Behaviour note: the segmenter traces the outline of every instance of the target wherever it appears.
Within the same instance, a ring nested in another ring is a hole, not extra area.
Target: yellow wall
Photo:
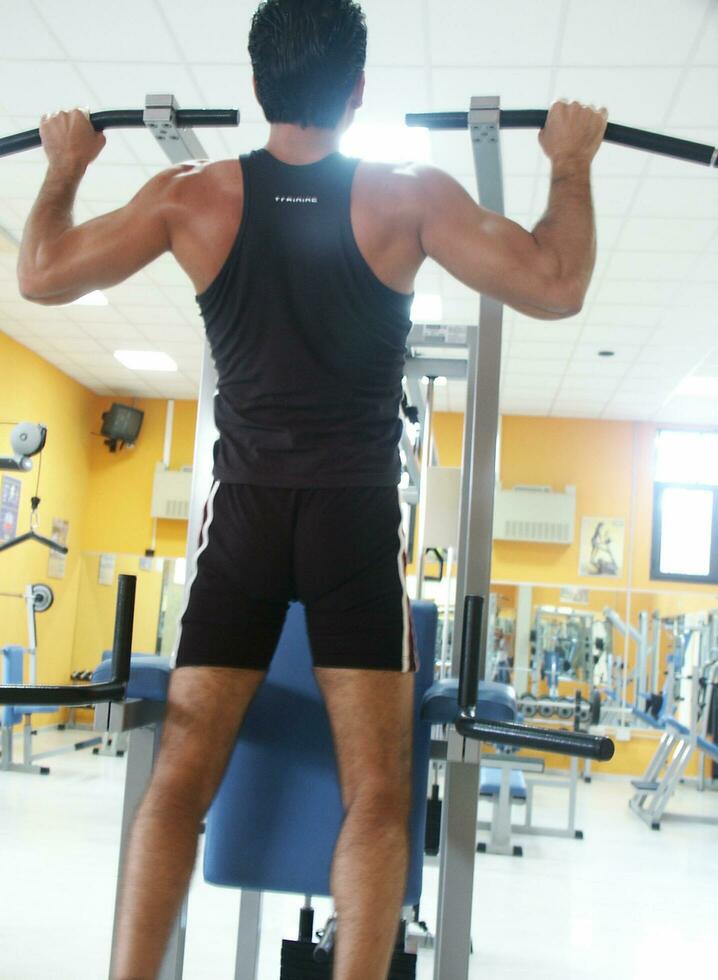
[[[152,521],[150,511],[155,465],[162,460],[167,407],[166,401],[136,399],[132,404],[145,413],[141,432],[135,447],[111,453],[99,437],[93,445],[90,463],[92,476],[91,495],[88,501],[83,549],[94,551],[143,555],[152,545]],[[170,466],[175,469],[192,465],[197,403],[189,401],[177,401],[175,405]],[[186,542],[186,521],[157,520],[156,554],[168,557],[184,557]],[[110,408],[113,400],[94,396],[93,410],[98,427],[102,413]]]
[[[713,585],[691,585],[650,580],[653,494],[653,452],[658,426],[650,423],[508,416],[502,417],[500,452],[500,480],[507,489],[517,484],[545,484],[558,491],[569,485],[576,486],[577,504],[576,540],[569,546],[496,541],[493,546],[492,575],[493,589],[506,596],[511,586],[505,583],[534,583],[533,604],[559,604],[559,590],[550,583],[588,586],[590,603],[576,608],[599,611],[609,605],[636,626],[639,612],[658,610],[663,617],[718,608],[718,589]],[[579,576],[579,530],[583,516],[624,518],[626,527],[623,573],[618,579]],[[618,742],[615,760],[603,769],[615,773],[641,773],[655,751],[656,733],[634,733],[630,742]],[[463,431],[463,415],[437,412],[434,431],[440,463],[444,466],[460,466]],[[624,651],[624,638],[616,632],[613,645],[620,656]],[[631,640],[627,649],[629,671],[635,657],[635,646]],[[551,765],[561,766],[558,756]]]
[[[85,510],[91,483],[92,431],[95,425],[94,398],[88,390],[6,335],[0,332],[0,364],[2,371],[0,390],[0,422],[37,421],[48,425],[48,435],[40,470],[35,456],[32,471],[26,474],[7,473],[22,480],[22,492],[17,533],[28,531],[30,516],[30,498],[34,495],[40,472],[40,533],[49,537],[54,517],[69,521],[69,551],[64,579],[48,579],[48,550],[32,541],[0,553],[0,592],[22,592],[27,583],[48,582],[55,593],[55,604],[38,617],[38,678],[41,683],[66,683],[69,679]],[[28,645],[24,602],[0,597],[0,644]],[[3,425],[0,429],[0,454],[9,455],[11,426]]]
[[[0,554],[0,592],[22,592],[27,583],[48,582],[55,592],[55,604],[38,618],[38,678],[41,683],[68,683],[72,670],[92,668],[99,660],[102,650],[111,648],[116,588],[97,584],[97,567],[100,552],[117,555],[116,575],[125,572],[138,575],[133,649],[153,652],[155,646],[162,577],[156,562],[151,572],[140,571],[137,558],[152,546],[153,523],[149,512],[155,464],[162,460],[167,402],[159,400],[138,400],[134,404],[146,413],[137,446],[112,455],[98,435],[102,414],[113,400],[97,396],[0,331],[0,365],[4,374],[0,394],[0,421],[38,421],[48,425],[48,442],[42,455],[40,532],[49,536],[54,516],[69,521],[69,551],[63,580],[48,578],[48,550],[31,542]],[[175,404],[170,466],[175,469],[192,464],[197,403],[178,400]],[[24,604],[17,599],[0,598],[0,644],[28,645]],[[185,553],[187,522],[162,520],[157,522],[155,553],[163,557],[182,557]],[[18,534],[28,529],[30,505],[39,469],[37,456],[30,474],[8,473],[22,481]],[[10,426],[0,426],[0,454],[9,454]],[[55,723],[59,716],[37,716],[43,725]]]

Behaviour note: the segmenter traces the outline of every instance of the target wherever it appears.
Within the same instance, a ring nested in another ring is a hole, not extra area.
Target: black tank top
[[[215,447],[215,479],[224,482],[295,488],[396,485],[401,477],[398,444],[402,430],[399,408],[412,297],[392,290],[377,278],[359,251],[352,229],[350,209],[353,178],[359,161],[335,153],[311,165],[287,166],[262,149],[240,158],[244,181],[244,207],[240,229],[221,271],[207,290],[197,297],[219,378],[214,405],[219,439]]]

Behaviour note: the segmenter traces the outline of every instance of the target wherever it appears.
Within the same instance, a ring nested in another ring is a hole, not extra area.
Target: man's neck
[[[302,165],[314,163],[337,151],[342,134],[339,129],[325,129],[313,127],[303,128],[299,125],[276,123],[271,125],[269,138],[265,149],[282,162],[293,165]]]

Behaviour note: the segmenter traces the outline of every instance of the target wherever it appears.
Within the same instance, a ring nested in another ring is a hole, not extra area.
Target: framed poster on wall
[[[624,558],[625,526],[625,519],[602,517],[583,517],[581,526],[579,572],[580,576],[588,576],[617,578],[622,575]]]

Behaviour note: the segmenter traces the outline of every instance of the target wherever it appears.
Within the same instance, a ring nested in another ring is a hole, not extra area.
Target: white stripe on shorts
[[[398,531],[399,542],[398,563],[399,576],[402,585],[403,597],[402,601],[403,621],[402,648],[402,672],[408,672],[411,668],[411,625],[409,621],[409,608],[404,561],[406,546],[404,536],[402,519],[400,519]]]
[[[210,490],[205,507],[205,518],[201,529],[198,547],[193,559],[193,572],[190,580],[186,585],[183,606],[179,616],[179,621],[174,648],[170,660],[170,668],[175,667],[182,631],[182,619],[188,606],[191,589],[197,577],[198,569],[198,559],[208,546],[209,540],[209,530],[214,514],[214,499],[220,485],[219,481],[214,481]]]

